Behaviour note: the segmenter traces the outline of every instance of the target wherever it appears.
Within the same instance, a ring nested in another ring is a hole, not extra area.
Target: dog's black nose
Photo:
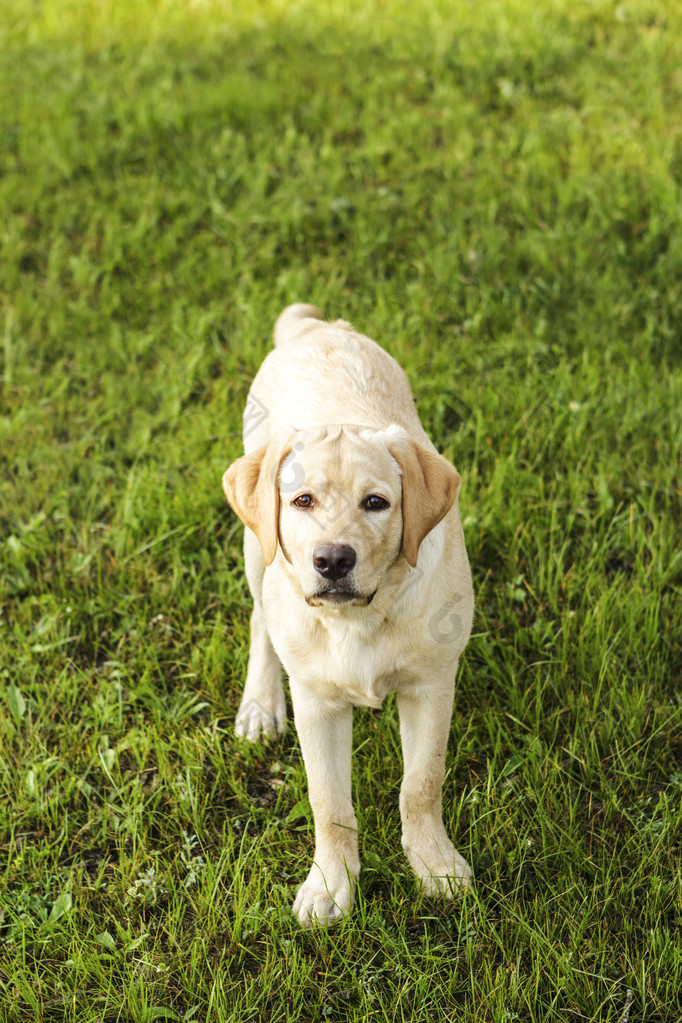
[[[357,560],[355,551],[350,545],[324,545],[316,548],[313,553],[313,563],[316,570],[323,578],[335,581],[348,575],[355,565]]]

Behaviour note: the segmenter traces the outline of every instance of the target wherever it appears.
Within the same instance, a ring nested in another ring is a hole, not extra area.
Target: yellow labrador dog
[[[245,565],[254,604],[246,685],[236,721],[237,734],[253,741],[285,730],[287,714],[280,665],[288,672],[295,720],[307,772],[316,839],[314,863],[294,902],[293,911],[303,925],[328,924],[350,911],[360,867],[357,824],[351,799],[352,705],[379,707],[387,693],[396,692],[404,759],[400,804],[403,849],[427,892],[449,894],[471,883],[471,869],[454,848],[442,825],[441,794],[457,664],[470,632],[473,608],[472,584],[458,508],[459,474],[436,450],[421,426],[405,373],[385,351],[344,322],[324,323],[317,307],[299,304],[286,308],[275,325],[275,348],[265,359],[253,383],[244,417],[244,455],[229,467],[222,480],[227,499],[245,525]]]

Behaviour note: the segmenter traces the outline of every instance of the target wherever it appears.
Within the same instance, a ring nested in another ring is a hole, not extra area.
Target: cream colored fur
[[[437,452],[420,424],[405,373],[385,351],[344,322],[324,323],[317,308],[298,304],[285,310],[275,326],[275,347],[265,359],[253,383],[245,415],[244,455],[226,471],[223,482],[227,499],[245,524],[245,564],[254,603],[246,684],[236,723],[237,733],[252,742],[286,730],[286,706],[280,664],[288,673],[295,720],[307,772],[316,836],[314,863],[293,904],[302,925],[329,923],[350,911],[360,867],[356,819],[351,800],[352,705],[378,707],[389,692],[397,693],[405,771],[400,796],[404,851],[428,893],[451,894],[471,882],[471,869],[454,848],[442,825],[441,794],[457,664],[472,627],[473,595],[458,506],[459,475]],[[321,545],[352,546],[357,562],[343,582],[329,584],[316,570],[312,558]],[[383,498],[388,507],[370,511],[364,504],[369,496]],[[348,587],[339,597],[332,588]]]

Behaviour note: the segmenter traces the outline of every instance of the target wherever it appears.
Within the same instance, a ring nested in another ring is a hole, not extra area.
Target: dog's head
[[[415,567],[421,542],[450,509],[457,498],[461,477],[446,459],[411,439],[402,428],[394,427],[379,431],[359,426],[335,426],[299,431],[273,438],[267,445],[235,461],[223,476],[223,486],[227,499],[244,524],[258,536],[266,566],[272,563],[280,549],[310,606],[369,605],[387,571],[403,554],[409,565]]]

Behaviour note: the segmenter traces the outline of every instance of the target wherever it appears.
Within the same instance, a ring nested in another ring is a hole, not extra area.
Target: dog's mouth
[[[344,605],[369,606],[374,598],[376,591],[368,595],[364,595],[353,589],[337,585],[328,587],[306,598],[306,603],[310,606],[321,606],[326,605],[339,606]]]

